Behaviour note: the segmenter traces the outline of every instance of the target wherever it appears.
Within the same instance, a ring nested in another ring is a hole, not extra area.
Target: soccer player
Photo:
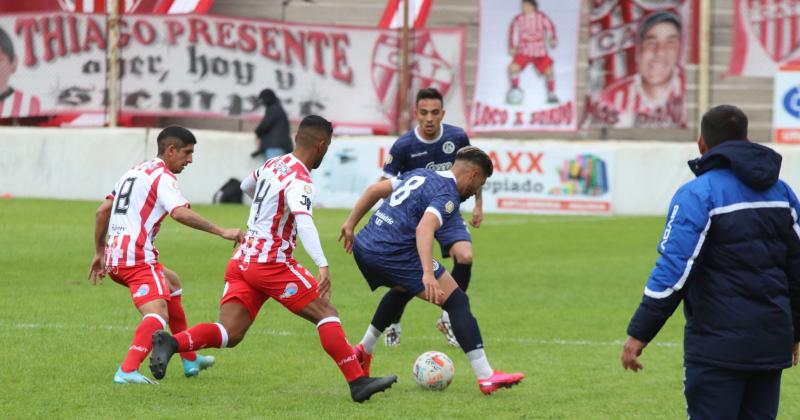
[[[311,115],[302,120],[295,138],[296,148],[293,153],[271,159],[241,182],[242,190],[253,198],[248,221],[246,237],[228,264],[218,323],[202,323],[174,336],[162,331],[156,332],[153,337],[154,348],[149,368],[157,379],[164,377],[170,357],[176,352],[184,352],[209,347],[220,348],[236,346],[244,337],[264,302],[272,297],[292,312],[315,324],[323,347],[340,369],[348,382],[353,400],[359,403],[369,399],[371,395],[389,388],[397,379],[395,375],[379,378],[370,378],[363,372],[353,347],[348,343],[336,310],[330,302],[330,277],[328,266],[312,216],[314,189],[309,172],[319,167],[329,147],[333,130],[331,123],[319,116]],[[309,271],[294,260],[293,255],[297,234],[319,270],[319,284]]]
[[[416,115],[419,126],[400,137],[392,146],[385,162],[383,179],[388,179],[417,168],[424,168],[438,170],[451,170],[457,152],[462,148],[470,145],[468,136],[462,128],[442,123],[445,113],[443,106],[443,98],[440,92],[434,88],[419,89],[416,99]],[[441,247],[441,252],[444,257],[452,256],[454,261],[452,275],[460,288],[466,292],[469,285],[473,258],[471,240],[471,236],[460,213],[456,213],[448,222],[437,231],[435,236]],[[400,339],[402,310],[386,331],[385,344],[391,346],[400,345]],[[444,335],[451,346],[457,347],[458,344],[452,330],[447,312],[443,311],[442,315],[437,322],[437,327]],[[478,190],[470,224],[474,227],[479,227],[483,218],[481,190]]]
[[[706,112],[702,119],[698,146],[702,156],[688,163],[697,178],[683,185],[675,194],[670,205],[665,231],[659,239],[658,251],[661,255],[647,282],[642,300],[627,328],[628,337],[621,353],[622,366],[635,372],[642,368],[638,357],[683,300],[686,320],[684,343],[684,391],[689,419],[775,419],[778,411],[782,370],[798,363],[798,343],[800,336],[800,203],[789,185],[779,179],[781,156],[769,148],[747,140],[747,117],[739,108],[722,104]]]
[[[685,123],[684,94],[684,71],[680,64],[682,49],[682,25],[679,17],[672,12],[662,11],[651,14],[642,21],[637,36],[637,51],[638,73],[620,80],[609,86],[603,94],[603,101],[613,108],[619,111],[617,126],[624,127],[682,127]]]
[[[557,38],[555,28],[552,21],[547,15],[540,11],[536,0],[522,0],[523,13],[518,14],[513,20],[509,30],[509,50],[513,60],[508,69],[511,84],[511,88],[507,94],[507,103],[518,105],[522,102],[523,93],[519,86],[519,75],[529,63],[540,73],[546,77],[547,103],[558,103],[558,99],[555,94],[555,85],[553,67],[553,61],[548,54],[547,45],[548,40],[551,49],[555,49],[557,45]]]
[[[472,315],[468,298],[449,273],[433,257],[433,244],[435,232],[458,214],[460,203],[479,191],[493,171],[493,165],[488,155],[476,147],[468,146],[459,151],[451,170],[414,169],[394,178],[371,185],[358,201],[340,231],[346,251],[353,254],[357,264],[372,290],[382,285],[391,288],[382,299],[362,340],[356,347],[356,353],[365,372],[369,372],[375,345],[382,332],[415,295],[440,307],[449,313],[453,331],[462,349],[466,354],[478,379],[479,390],[488,395],[503,387],[511,387],[524,379],[523,373],[508,374],[492,369],[484,351],[480,331],[476,320]],[[360,232],[354,238],[354,229],[363,216],[381,199],[385,200]]]
[[[116,282],[129,288],[134,304],[143,316],[124,361],[114,376],[114,383],[156,383],[138,372],[138,368],[151,350],[151,334],[168,326],[174,332],[185,330],[187,325],[186,317],[182,307],[180,282],[176,273],[165,268],[158,260],[158,253],[154,243],[163,218],[168,214],[177,221],[193,228],[215,234],[229,240],[238,240],[243,236],[240,228],[223,229],[208,221],[189,208],[189,203],[180,192],[175,175],[181,172],[192,160],[196,139],[189,130],[175,125],[162,129],[157,138],[158,154],[155,159],[138,165],[126,172],[96,211],[95,238],[96,252],[91,264],[89,278],[96,285],[107,273]],[[213,357],[197,355],[193,352],[181,353],[185,376],[194,376],[214,363]]]
[[[13,88],[10,84],[10,77],[17,71],[18,61],[11,39],[4,30],[0,27],[0,118],[6,118],[38,115],[40,111],[40,102],[39,98],[33,95],[27,95],[20,91]]]

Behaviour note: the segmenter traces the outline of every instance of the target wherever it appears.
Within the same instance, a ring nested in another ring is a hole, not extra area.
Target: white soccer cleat
[[[444,335],[449,345],[453,347],[459,347],[459,344],[453,332],[450,322],[445,320],[441,316],[438,320],[436,325],[438,330]]]
[[[400,339],[401,331],[400,324],[391,324],[385,331],[384,344],[387,346],[400,346]]]

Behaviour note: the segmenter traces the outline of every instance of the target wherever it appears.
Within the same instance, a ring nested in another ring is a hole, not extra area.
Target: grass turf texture
[[[484,227],[473,229],[475,262],[469,294],[493,368],[526,373],[523,384],[488,397],[481,396],[466,358],[459,349],[449,348],[435,326],[438,310],[424,301],[412,301],[403,320],[402,346],[391,349],[378,344],[373,374],[397,373],[400,379],[392,389],[363,404],[353,403],[342,375],[321,348],[314,326],[271,301],[265,305],[243,343],[234,349],[202,351],[217,357],[217,366],[193,379],[183,378],[180,362],[175,358],[160,386],[120,386],[112,383],[113,374],[123,359],[139,317],[126,289],[107,279],[105,286],[90,286],[85,279],[93,250],[94,202],[9,199],[0,200],[0,380],[2,418],[408,418],[492,418],[647,419],[685,417],[682,389],[682,314],[678,310],[643,356],[645,371],[635,374],[621,370],[619,356],[627,322],[640,299],[645,281],[656,258],[655,246],[662,230],[663,218],[625,217],[608,218],[487,215]],[[180,273],[189,324],[216,320],[224,270],[232,244],[166,219],[157,242],[163,264]],[[370,292],[353,261],[335,241],[346,210],[317,210],[315,218],[331,268],[334,301],[352,344],[359,341],[382,294]],[[422,390],[409,373],[415,358],[426,350],[440,350],[452,357],[457,369],[454,382],[444,393]],[[800,376],[794,368],[784,373],[780,418],[800,418]],[[247,218],[246,206],[198,206],[194,209],[223,226],[241,226]],[[300,250],[299,261],[312,268],[308,257]],[[146,361],[141,372],[150,376]]]

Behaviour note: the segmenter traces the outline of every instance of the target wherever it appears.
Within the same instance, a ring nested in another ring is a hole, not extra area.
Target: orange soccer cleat
[[[498,370],[494,370],[492,376],[486,379],[478,380],[479,389],[484,395],[489,395],[501,388],[509,388],[521,382],[524,378],[524,374],[518,372],[516,373],[506,373]]]

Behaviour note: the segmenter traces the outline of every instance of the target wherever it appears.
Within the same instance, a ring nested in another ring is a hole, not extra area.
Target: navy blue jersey
[[[410,252],[416,255],[416,228],[425,212],[431,212],[439,218],[442,225],[459,211],[460,198],[453,173],[449,171],[439,172],[427,169],[414,169],[393,180],[393,192],[373,215],[367,224],[357,235],[356,240],[362,249],[373,253],[397,255]]]
[[[385,177],[390,178],[413,169],[424,168],[440,171],[448,170],[452,167],[457,151],[470,144],[468,136],[462,128],[442,123],[439,138],[431,141],[423,139],[417,132],[419,127],[406,133],[396,140],[387,156],[383,169]]]

